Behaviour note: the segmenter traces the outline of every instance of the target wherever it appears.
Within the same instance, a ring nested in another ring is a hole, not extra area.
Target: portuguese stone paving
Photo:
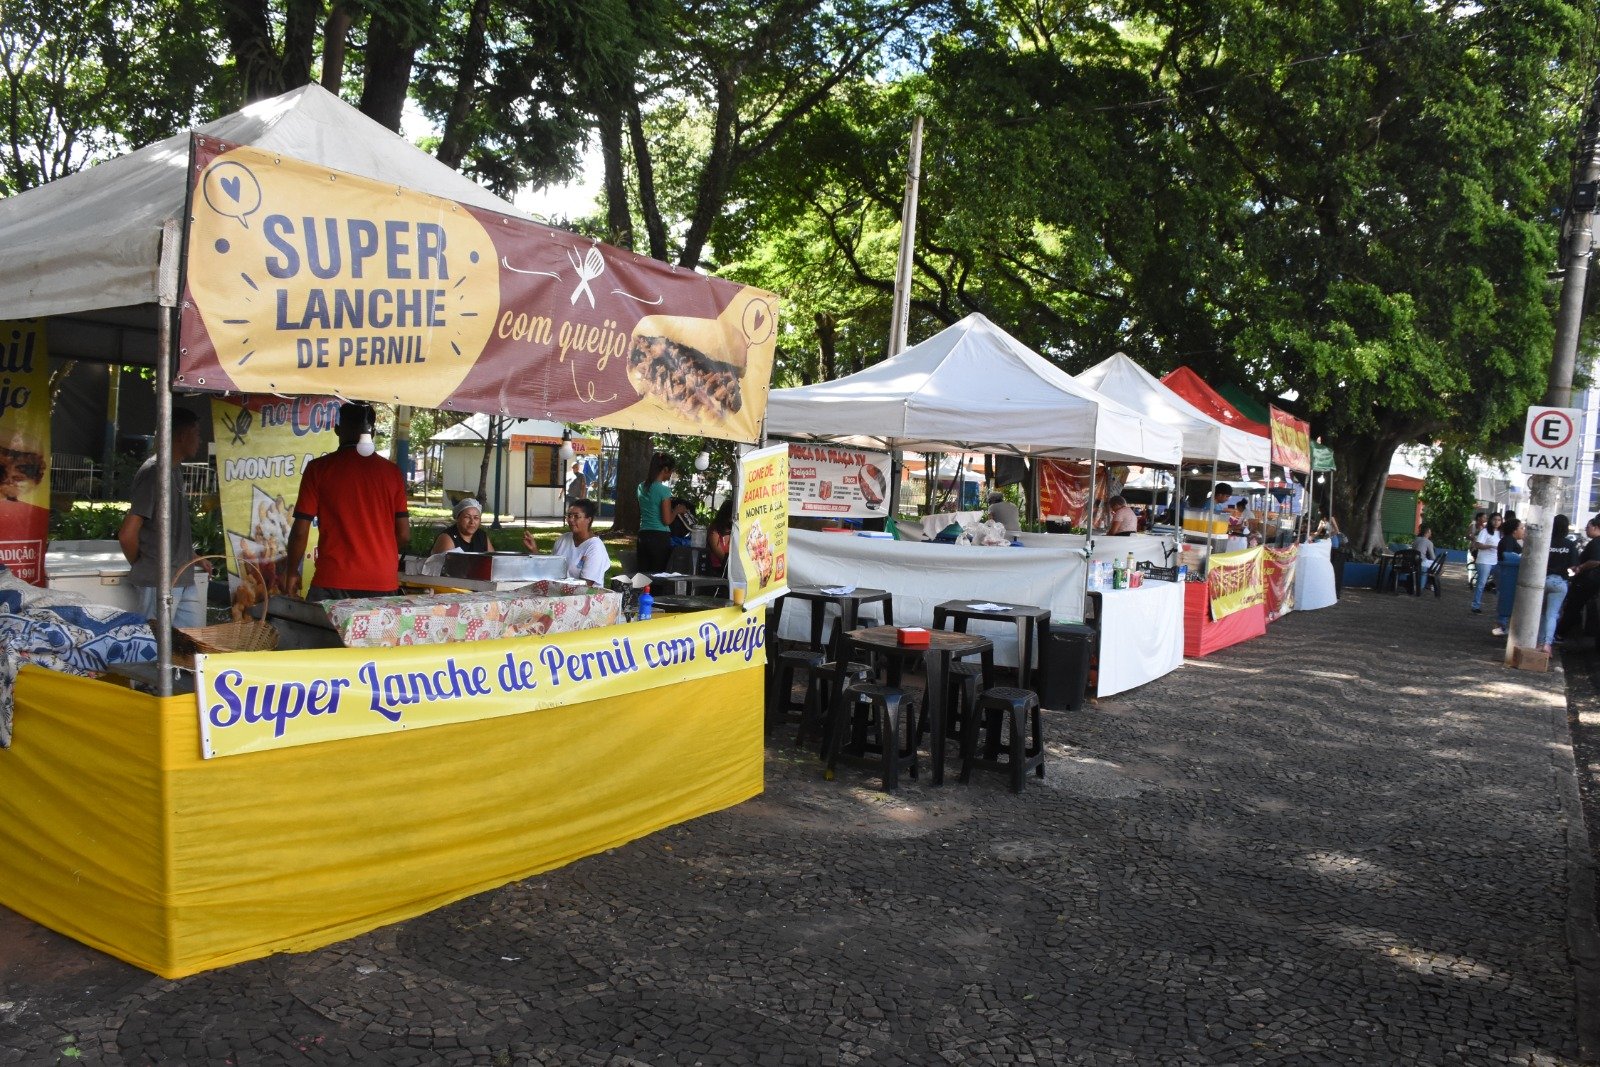
[[[1164,680],[1071,714],[1048,713],[1049,771],[1016,797],[994,773],[932,790],[923,777],[889,798],[860,765],[824,782],[814,755],[772,742],[763,797],[606,853],[312,954],[276,957],[176,982],[158,980],[0,910],[0,1064],[1273,1064],[1562,1064],[1584,1062],[1584,1001],[1594,980],[1575,949],[1594,906],[1570,891],[1573,787],[1561,676],[1503,671],[1483,617],[1467,615],[1459,587],[1440,600],[1350,592],[1337,608],[1285,618],[1263,639],[1186,666]]]

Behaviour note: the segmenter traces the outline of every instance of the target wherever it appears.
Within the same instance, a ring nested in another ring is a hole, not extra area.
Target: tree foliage
[[[1447,448],[1440,451],[1429,466],[1421,492],[1424,524],[1433,527],[1433,540],[1438,547],[1467,548],[1469,529],[1476,504],[1476,477],[1469,465],[1467,456],[1459,449]]]

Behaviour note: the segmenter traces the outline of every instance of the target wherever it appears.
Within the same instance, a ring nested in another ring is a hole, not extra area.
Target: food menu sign
[[[882,453],[825,445],[789,444],[788,449],[789,464],[788,481],[789,510],[791,515],[812,515],[842,517],[880,517],[885,513],[888,491],[889,455]]]
[[[301,475],[311,460],[339,447],[334,429],[340,402],[328,397],[255,397],[217,399],[211,403],[217,458],[220,503],[230,572],[231,603],[241,613],[261,608],[272,593],[286,591],[291,568],[287,566],[288,542]],[[313,526],[302,565],[308,582],[313,574],[317,530]]]
[[[641,257],[570,233],[254,148],[194,137],[177,389],[215,392],[320,395],[752,441],[758,440],[766,406],[776,335],[778,300],[770,293]]]
[[[784,594],[787,589],[788,478],[789,450],[784,444],[745,453],[739,460],[739,488],[734,510],[732,569],[732,585],[735,600],[748,608]]]

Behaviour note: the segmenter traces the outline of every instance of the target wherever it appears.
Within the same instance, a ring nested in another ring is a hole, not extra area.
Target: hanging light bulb
[[[708,469],[710,461],[709,453],[703,450],[696,455],[694,462],[694,467],[696,471],[703,472]]]
[[[356,450],[359,455],[363,457],[368,457],[374,454],[375,450],[375,446],[372,433],[369,431],[362,433],[356,446]]]
[[[563,429],[562,442],[559,451],[559,458],[564,467],[572,462],[575,457],[575,451],[571,439],[571,429]]]

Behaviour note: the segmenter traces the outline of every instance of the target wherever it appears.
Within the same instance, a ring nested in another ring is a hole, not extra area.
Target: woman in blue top
[[[646,479],[636,489],[640,510],[640,524],[637,545],[637,561],[639,570],[646,573],[657,573],[667,568],[671,552],[672,497],[670,484],[675,475],[674,460],[668,453],[658,451],[653,454]]]

